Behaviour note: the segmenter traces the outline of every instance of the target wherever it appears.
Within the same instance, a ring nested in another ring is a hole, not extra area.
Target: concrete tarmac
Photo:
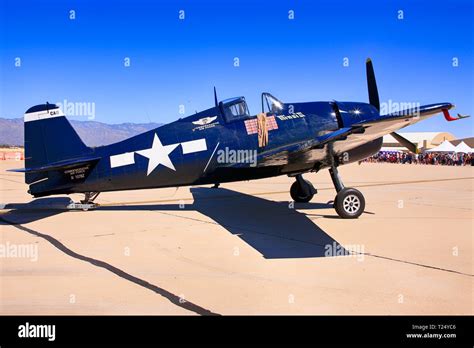
[[[81,199],[81,195],[62,196],[34,199],[29,195],[22,175],[4,170],[23,166],[23,162],[1,161],[0,166],[0,203],[8,204],[0,213],[0,314],[155,314],[159,315],[260,314],[473,314],[473,199],[474,167],[452,167],[365,163],[339,167],[345,186],[359,188],[366,197],[366,212],[357,220],[340,220],[332,207],[335,192],[327,171],[306,175],[319,192],[309,204],[291,204],[289,190],[293,178],[283,177],[221,185],[218,190],[208,187],[175,188],[103,193],[96,199],[101,206],[93,211],[68,211],[53,209]]]

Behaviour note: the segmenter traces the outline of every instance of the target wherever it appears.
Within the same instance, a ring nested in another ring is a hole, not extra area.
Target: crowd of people
[[[469,165],[474,167],[474,154],[456,153],[442,153],[428,152],[417,154],[398,152],[381,151],[376,154],[364,160],[363,162],[376,163],[380,163],[384,162],[389,163],[413,164],[436,165],[463,166]]]

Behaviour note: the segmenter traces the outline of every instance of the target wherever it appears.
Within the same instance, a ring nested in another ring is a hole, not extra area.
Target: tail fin
[[[42,167],[48,164],[76,157],[84,154],[90,152],[90,148],[85,145],[58,106],[49,103],[34,106],[27,110],[24,116],[24,129],[25,167],[29,168]],[[47,173],[27,173],[25,176],[26,183],[32,183],[47,177]]]

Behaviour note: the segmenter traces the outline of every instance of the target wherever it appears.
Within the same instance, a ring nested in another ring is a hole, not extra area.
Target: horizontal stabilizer
[[[48,172],[46,171],[59,170],[66,169],[74,167],[80,167],[81,165],[94,164],[101,159],[99,157],[90,157],[86,158],[78,158],[66,160],[48,164],[47,165],[29,168],[13,169],[7,171],[13,172],[32,173]]]

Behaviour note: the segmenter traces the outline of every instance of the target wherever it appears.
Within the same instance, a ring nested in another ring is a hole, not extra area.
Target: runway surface
[[[207,187],[176,188],[104,193],[96,200],[102,205],[96,210],[87,212],[52,209],[83,198],[78,195],[33,199],[26,192],[23,175],[4,171],[24,166],[22,162],[2,161],[0,165],[0,203],[9,204],[0,213],[1,280],[0,289],[0,313],[5,314],[168,314],[191,315],[224,314],[473,314],[473,199],[474,169],[470,167],[445,167],[387,164],[353,164],[339,168],[345,185],[359,188],[366,197],[366,212],[357,220],[340,220],[331,205],[335,193],[328,172],[307,175],[319,192],[311,203],[291,205],[288,191],[293,179],[283,177],[222,185],[218,190]],[[22,247],[30,253],[14,256]]]

